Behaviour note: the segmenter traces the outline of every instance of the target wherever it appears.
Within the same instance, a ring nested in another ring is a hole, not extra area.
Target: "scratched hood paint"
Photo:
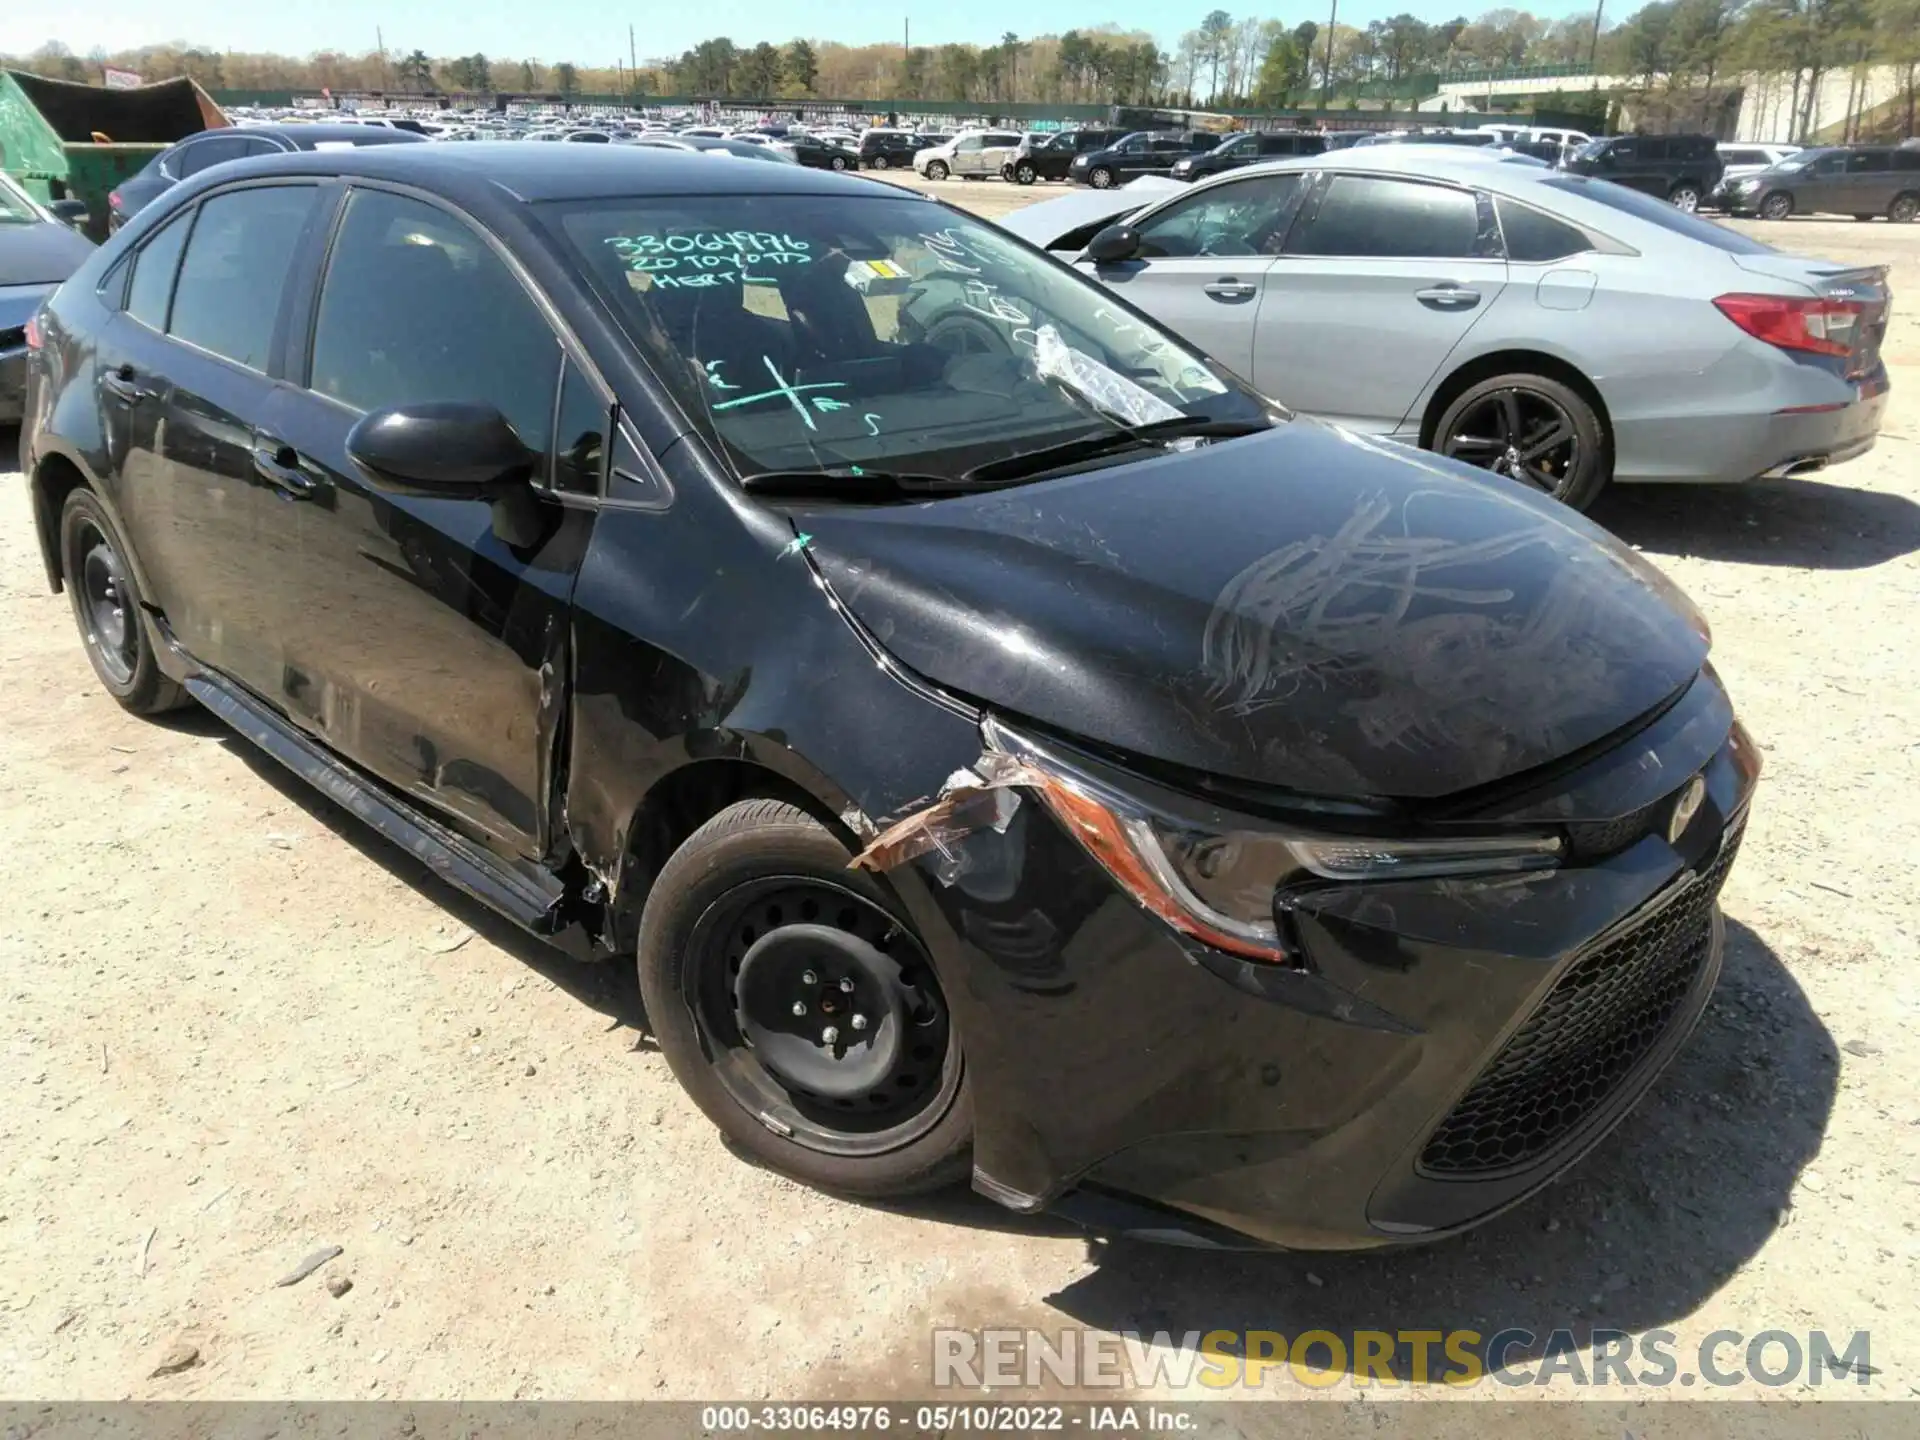
[[[1519,774],[1601,739],[1663,702],[1698,670],[1708,649],[1692,606],[1654,568],[1579,516],[1506,480],[1313,422],[1297,421],[1266,434],[1009,490],[906,507],[817,509],[798,518],[816,563],[842,601],[894,656],[924,676],[993,708],[1121,749],[1201,771],[1323,796],[1434,798]]]

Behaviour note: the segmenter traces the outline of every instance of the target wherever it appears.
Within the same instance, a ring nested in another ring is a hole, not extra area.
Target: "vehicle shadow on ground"
[[[633,965],[614,960],[596,964],[529,933],[438,877],[427,865],[342,808],[203,709],[195,707],[164,718],[163,722],[189,732],[217,738],[255,773],[304,811],[310,818],[430,900],[453,921],[465,926],[584,1005],[609,1018],[608,1028],[634,1031],[635,1048],[654,1048]]]
[[[1858,569],[1881,564],[1920,549],[1920,505],[1904,496],[1811,478],[1732,485],[1626,485],[1609,487],[1594,504],[1590,517],[1621,539],[1651,552],[1749,564],[1822,569]],[[1884,437],[1882,443],[1912,449],[1915,462],[1920,464],[1920,446],[1899,437]]]
[[[1538,1358],[1556,1330],[1555,1351],[1588,1347],[1595,1331],[1672,1327],[1728,1282],[1791,1217],[1791,1193],[1801,1169],[1818,1152],[1837,1089],[1839,1058],[1835,1043],[1778,957],[1753,930],[1730,920],[1724,972],[1703,1022],[1677,1061],[1617,1133],[1548,1190],[1477,1230],[1428,1246],[1350,1254],[1286,1255],[1177,1251],[1122,1241],[1101,1247],[1099,1267],[1047,1300],[1075,1322],[1113,1331],[1272,1330],[1291,1338],[1316,1328],[1351,1337],[1354,1331],[1474,1330],[1484,1339],[1514,1326],[1539,1338],[1508,1353],[1509,1365]],[[1404,1380],[1413,1376],[1411,1345],[1395,1351],[1392,1372]],[[1429,1372],[1435,1378],[1450,1366],[1435,1346]],[[1325,1366],[1327,1350],[1316,1345],[1310,1363]]]

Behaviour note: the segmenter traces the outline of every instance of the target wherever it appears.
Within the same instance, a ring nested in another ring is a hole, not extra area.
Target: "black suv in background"
[[[1235,168],[1263,161],[1323,153],[1328,149],[1327,137],[1316,132],[1296,131],[1251,132],[1228,136],[1213,149],[1177,160],[1169,171],[1174,179],[1197,180]]]
[[[1218,145],[1222,137],[1214,133],[1201,131],[1139,132],[1129,134],[1108,148],[1079,154],[1070,163],[1069,177],[1077,183],[1084,183],[1098,189],[1112,188],[1144,175],[1169,175],[1178,160],[1211,150]]]
[[[1911,223],[1920,213],[1920,149],[1909,147],[1851,146],[1803,150],[1760,172],[1740,177],[1728,186],[1724,199],[1731,214],[1757,214],[1768,220],[1783,220],[1795,213],[1847,213],[1864,222],[1882,214],[1895,223]]]
[[[1671,201],[1678,208],[1692,213],[1718,185],[1724,168],[1714,137],[1695,134],[1629,135],[1591,140],[1566,161],[1567,170],[1604,179]]]
[[[1072,162],[1080,155],[1106,149],[1124,138],[1128,132],[1110,129],[1089,128],[1061,132],[1044,136],[1029,134],[1002,168],[1002,178],[1023,185],[1029,185],[1038,180],[1068,180]]]
[[[876,129],[865,132],[861,137],[858,149],[859,164],[863,168],[882,170],[893,168],[911,168],[914,155],[930,142],[911,131],[892,129]]]

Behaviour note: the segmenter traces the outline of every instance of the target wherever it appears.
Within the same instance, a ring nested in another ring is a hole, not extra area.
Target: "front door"
[[[1082,260],[1080,267],[1242,377],[1252,379],[1257,324],[1266,274],[1274,262],[1305,179],[1299,172],[1253,177],[1211,187],[1166,206],[1141,221],[1139,258],[1104,267]]]
[[[1849,157],[1846,152],[1836,152],[1819,157],[1808,170],[1804,171],[1793,186],[1794,208],[1801,213],[1850,213],[1850,204],[1848,168]]]
[[[537,856],[545,849],[554,751],[565,690],[572,585],[593,512],[551,497],[532,502],[532,528],[508,526],[485,501],[402,495],[374,484],[346,455],[347,435],[363,414],[393,405],[441,400],[479,401],[499,408],[534,455],[549,456],[564,349],[548,321],[491,244],[466,220],[424,201],[373,189],[355,189],[349,196],[314,309],[311,352],[262,428],[276,463],[310,480],[308,498],[297,504],[303,562],[296,589],[308,613],[293,642],[277,703],[347,757],[510,854]]]
[[[1507,272],[1489,197],[1450,185],[1354,174],[1334,174],[1293,227],[1283,256],[1266,271],[1251,379],[1260,391],[1294,408],[1374,434],[1394,432],[1445,360],[1502,292]]]

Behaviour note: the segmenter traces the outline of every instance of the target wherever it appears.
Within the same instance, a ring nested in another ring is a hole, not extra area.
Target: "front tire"
[[[675,1076],[706,1115],[736,1146],[770,1167],[823,1189],[874,1199],[907,1196],[943,1187],[964,1177],[971,1164],[972,1110],[961,1042],[930,960],[903,910],[875,876],[848,868],[849,851],[823,824],[791,804],[769,798],[738,801],[700,827],[664,865],[645,904],[638,949],[639,982],[650,1026]]]
[[[943,162],[935,160],[929,163],[926,168],[926,175],[928,179],[935,181],[942,181],[947,179],[951,173],[949,167]]]
[[[1758,211],[1760,217],[1768,221],[1779,222],[1787,220],[1794,212],[1794,198],[1785,192],[1774,192],[1767,195],[1762,201]]]
[[[1669,202],[1684,213],[1694,213],[1698,211],[1701,201],[1701,190],[1690,182],[1681,182],[1673,187],[1669,194]]]
[[[1089,174],[1089,182],[1093,188],[1102,190],[1112,188],[1115,183],[1115,175],[1112,170],[1103,166],[1092,168]]]
[[[1037,171],[1031,163],[1021,162],[1014,167],[1012,177],[1017,184],[1024,186],[1031,186],[1037,180]]]
[[[844,157],[838,156],[830,157],[829,164],[829,168],[834,171],[841,172],[847,169],[847,161]]]
[[[1904,193],[1892,200],[1887,213],[1887,218],[1894,223],[1912,223],[1920,214],[1920,194]]]
[[[190,696],[161,671],[142,615],[146,605],[124,556],[124,547],[96,494],[83,487],[71,491],[62,507],[60,529],[60,554],[64,584],[89,661],[101,683],[122,707],[135,715],[152,716],[190,704]]]
[[[1486,378],[1464,389],[1447,407],[1434,429],[1430,448],[1442,454],[1520,481],[1579,511],[1587,508],[1605,485],[1611,468],[1609,435],[1592,405],[1578,391],[1555,379],[1533,373],[1513,373]]]

